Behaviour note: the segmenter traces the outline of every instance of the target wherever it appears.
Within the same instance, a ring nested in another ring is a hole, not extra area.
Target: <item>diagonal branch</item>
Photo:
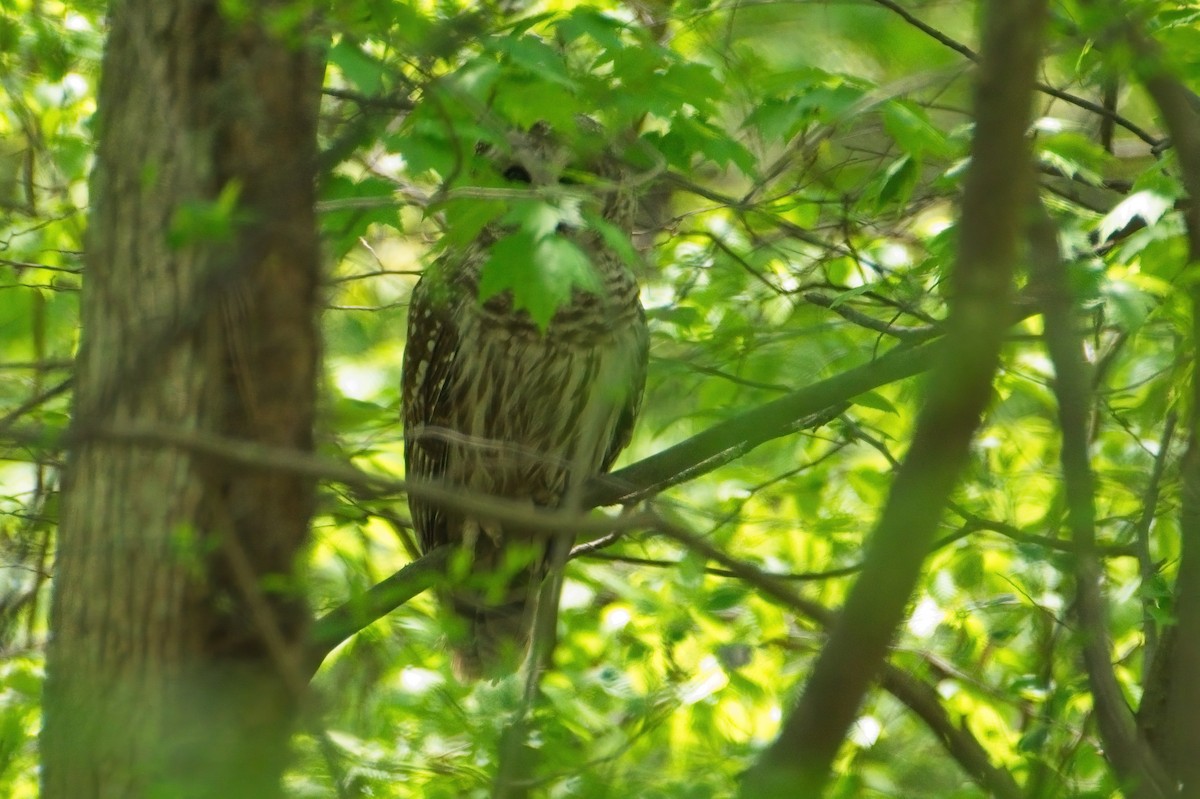
[[[1021,799],[1024,795],[1009,771],[992,763],[988,752],[963,722],[955,723],[941,701],[935,688],[895,665],[885,662],[880,678],[881,686],[921,718],[946,750],[973,779],[982,788],[990,795],[1002,799]]]
[[[440,547],[419,558],[374,586],[360,596],[354,598],[317,619],[310,634],[310,643],[304,659],[304,666],[309,679],[332,650],[355,634],[432,586],[442,574],[450,551],[450,547]]]
[[[966,727],[955,724],[939,700],[935,689],[909,672],[886,661],[882,668],[881,685],[920,718],[965,771],[988,793],[1001,799],[1020,799],[1022,794],[1011,774],[1003,768],[993,764],[986,750]],[[732,557],[706,540],[660,515],[653,526],[654,531],[721,565],[725,573],[735,577],[758,589],[761,594],[782,606],[804,615],[826,629],[835,623],[836,615],[821,604],[798,595],[777,576],[764,572],[745,562]]]
[[[931,342],[915,347],[899,347],[870,362],[737,415],[679,443],[613,473],[593,478],[584,487],[582,508],[635,503],[707,473],[738,458],[766,442],[818,424],[834,409],[839,409],[864,393],[925,371],[934,360],[940,343]],[[344,462],[307,453],[186,430],[123,424],[113,424],[84,434],[137,444],[177,446],[231,462],[280,470],[385,493],[412,493],[434,502],[448,503],[503,521],[516,521],[549,527],[565,523],[579,525],[578,515],[530,509],[528,504],[481,496],[466,497],[452,486],[429,482],[405,481],[369,473]],[[15,429],[5,436],[21,441],[45,441],[43,436]],[[608,524],[601,521],[595,531]],[[582,534],[591,530],[576,528]]]
[[[830,408],[840,408],[862,393],[922,372],[932,361],[938,344],[930,343],[914,348],[897,348],[876,360],[752,409],[615,473],[592,479],[585,489],[583,507],[634,502],[718,468],[767,441],[805,428],[805,422]],[[532,529],[571,529],[582,536],[593,536],[645,526],[645,519],[635,514],[612,519],[592,518],[580,514],[534,508],[500,498],[466,494],[451,486],[428,482],[406,481],[368,473],[347,463],[307,453],[188,430],[114,424],[85,434],[142,446],[174,446],[229,462],[268,468],[346,484],[373,493],[410,493],[432,502],[448,503],[497,520],[517,522]],[[441,573],[446,554],[437,550],[412,563],[364,593],[323,616],[316,622],[304,666],[311,675],[334,647],[428,588]],[[9,431],[18,439],[42,441],[45,436]]]
[[[837,752],[869,686],[879,672],[959,474],[967,461],[970,441],[987,404],[1009,315],[1024,201],[1033,185],[1027,136],[1047,0],[993,0],[986,5],[983,51],[978,73],[975,136],[962,206],[958,258],[951,276],[953,293],[945,343],[930,381],[909,452],[897,472],[888,500],[869,542],[864,567],[817,661],[797,709],[786,719],[780,735],[745,776],[741,788],[742,797],[819,796]]]
[[[585,506],[632,503],[655,495],[670,487],[692,480],[738,458],[762,444],[805,428],[807,420],[852,402],[855,397],[879,387],[921,373],[934,362],[939,343],[932,342],[916,347],[899,347],[871,362],[791,393],[720,423],[680,443],[611,474],[593,479],[585,491]]]
[[[1098,115],[1106,123],[1118,125],[1152,147],[1161,146],[1161,141],[1129,119],[1121,115],[1108,105],[1096,102],[1064,91],[1039,81],[1035,86],[1038,91]],[[929,24],[905,9],[896,0],[870,0],[902,18],[905,22],[946,47],[958,53],[973,62],[979,61],[979,55],[974,50]]]

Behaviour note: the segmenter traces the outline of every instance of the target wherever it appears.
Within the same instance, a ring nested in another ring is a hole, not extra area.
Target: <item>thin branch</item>
[[[1074,328],[1075,309],[1066,271],[1058,249],[1056,227],[1044,208],[1039,208],[1030,231],[1033,270],[1032,277],[1043,299],[1045,339],[1055,371],[1054,391],[1058,402],[1058,416],[1062,437],[1062,468],[1067,507],[1067,520],[1075,547],[1076,611],[1082,631],[1081,642],[1090,688],[1107,759],[1132,797],[1164,797],[1174,793],[1169,777],[1141,736],[1113,669],[1105,596],[1101,590],[1102,565],[1095,551],[1095,528],[1094,481],[1090,464],[1089,433],[1091,377],[1083,355],[1082,344]]]
[[[249,614],[251,623],[260,637],[286,690],[299,702],[303,702],[307,695],[308,677],[304,672],[303,665],[285,631],[278,613],[263,595],[258,575],[245,548],[234,533],[232,520],[224,517],[221,521],[220,541],[237,590],[241,595]]]
[[[579,557],[667,569],[675,569],[681,566],[681,561],[666,559],[650,558],[588,550],[580,551],[578,547],[572,554],[573,559]],[[796,572],[780,573],[763,571],[763,574],[777,580],[791,582],[815,582],[844,577],[858,572],[862,565],[857,563],[843,567],[815,572]],[[742,575],[725,568],[706,567],[703,572],[714,576],[741,579]]]
[[[946,47],[962,55],[972,62],[978,62],[979,56],[974,50],[918,18],[892,0],[872,0],[877,4],[886,8],[902,18],[905,22]]]
[[[1143,655],[1143,674],[1151,674],[1154,670],[1153,665],[1159,640],[1158,623],[1151,611],[1155,599],[1148,590],[1158,571],[1151,552],[1150,531],[1156,515],[1161,483],[1177,421],[1176,413],[1172,412],[1168,414],[1153,464],[1147,487],[1142,498],[1142,511],[1134,530],[1135,549],[1138,559],[1142,591],[1144,648]]]
[[[733,576],[756,588],[762,594],[785,606],[812,618],[825,627],[832,624],[835,617],[833,613],[818,603],[800,596],[780,577],[763,571],[752,565],[731,556],[707,540],[668,518],[658,509],[648,510],[647,527],[655,532],[680,544],[689,550],[720,564]]]
[[[321,616],[314,624],[310,638],[311,642],[303,663],[310,678],[332,650],[358,632],[407,602],[436,583],[443,573],[451,548],[441,547],[431,551],[351,600]]]
[[[327,87],[322,90],[323,95],[352,102],[363,108],[393,112],[406,112],[414,109],[415,105],[409,97],[397,95],[369,95],[344,89],[332,88]]]
[[[4,434],[19,418],[48,401],[69,391],[73,385],[73,378],[67,378],[59,383],[44,390],[29,398],[12,411],[0,418],[0,435]]]
[[[71,360],[48,360],[44,361],[28,361],[0,362],[0,370],[24,370],[37,371],[67,370],[75,368],[75,361]]]
[[[39,263],[18,261],[4,258],[0,258],[0,265],[11,267],[16,270],[35,270],[66,273],[69,274],[82,274],[84,268],[80,267],[65,267]]]
[[[1019,543],[1039,546],[1054,551],[1074,554],[1079,549],[1075,542],[1054,537],[1029,533],[1013,525],[985,518],[970,512],[957,503],[951,502],[949,508],[978,530],[996,533]],[[1104,544],[1094,543],[1090,550],[1098,556],[1103,558],[1138,557],[1137,549],[1135,544]]]
[[[716,425],[680,443],[611,474],[591,481],[585,493],[585,505],[629,504],[659,493],[668,488],[695,478],[738,458],[761,444],[804,428],[808,419],[828,412],[875,388],[921,373],[933,362],[939,342],[931,342],[920,346],[897,348],[869,363],[793,392]]]
[[[656,362],[676,364],[693,372],[719,378],[739,386],[778,393],[789,393],[793,390],[791,386],[780,384],[764,383],[740,377],[717,368],[695,363],[685,358],[657,356],[651,359]]]
[[[1161,140],[1104,104],[1095,102],[1061,90],[1038,81],[1034,85],[1037,90],[1075,106],[1099,115],[1105,121],[1119,125],[1152,147],[1161,146]],[[946,47],[958,53],[973,62],[978,62],[980,56],[971,48],[921,20],[893,0],[870,0],[898,15],[907,23]]]
[[[890,663],[885,663],[880,678],[881,685],[923,720],[946,750],[988,795],[1005,799],[1024,799],[1024,795],[1010,772],[992,763],[986,750],[965,725],[965,719],[956,724],[940,701],[936,689],[907,672]]]
[[[497,757],[498,761],[492,792],[493,799],[526,799],[534,782],[533,778],[540,756],[538,749],[529,744],[534,709],[541,696],[542,680],[553,658],[553,653],[558,641],[557,630],[560,603],[566,569],[575,539],[574,531],[567,526],[551,534],[546,553],[546,576],[540,587],[533,615],[529,650],[523,664],[523,692],[520,703],[502,734]],[[570,478],[561,504],[566,511],[579,513],[585,510],[583,492],[588,475],[585,464],[589,445],[578,447],[568,471]],[[586,414],[580,424],[580,435],[583,440],[597,442],[602,440],[603,423],[598,413]]]
[[[808,302],[831,310],[856,325],[900,339],[911,341],[924,341],[936,336],[941,332],[932,326],[918,327],[898,326],[872,317],[836,300],[816,292],[808,292],[803,295]]]
[[[955,725],[939,701],[935,689],[899,667],[886,662],[883,667],[881,685],[921,718],[960,766],[989,794],[1007,799],[1019,799],[1022,795],[1010,773],[992,764],[986,750],[966,727]],[[797,595],[777,577],[731,556],[680,525],[658,514],[654,531],[679,543],[688,549],[722,565],[727,573],[758,589],[760,593],[828,628],[836,622],[836,614],[818,603]],[[784,796],[807,796],[803,792],[788,792],[778,794]]]
[[[553,531],[567,527],[582,535],[600,535],[618,530],[633,529],[643,526],[641,521],[628,516],[605,518],[553,509],[532,507],[526,502],[468,492],[447,482],[399,480],[368,473],[346,463],[302,451],[260,444],[213,434],[147,425],[124,425],[115,423],[89,432],[92,437],[119,442],[151,446],[174,446],[241,465],[256,466],[319,479],[334,480],[348,485],[390,493],[405,493],[436,504],[453,506],[460,511],[484,518],[520,525],[529,529]]]
[[[1200,703],[1200,681],[1195,680],[1200,664],[1200,409],[1200,375],[1193,368],[1190,391],[1191,417],[1188,421],[1188,449],[1182,466],[1181,553],[1175,588],[1176,625],[1169,633],[1171,644],[1161,647],[1166,661],[1144,688],[1147,697],[1161,697],[1163,711],[1161,739],[1155,742],[1157,750],[1186,796],[1200,793],[1200,759],[1195,756],[1195,743],[1200,737],[1200,715],[1194,711]],[[1122,30],[1135,55],[1134,64],[1139,80],[1156,105],[1173,142],[1181,168],[1181,178],[1191,200],[1183,213],[1192,265],[1200,261],[1200,105],[1195,94],[1168,70],[1158,46],[1140,30],[1127,21]],[[1192,317],[1191,359],[1200,351],[1200,287],[1189,285]],[[1110,2],[1105,4],[1115,10],[1120,5]]]
[[[870,684],[879,671],[914,588],[949,496],[968,458],[970,442],[991,394],[991,385],[1011,311],[1013,281],[1025,199],[1033,184],[1026,130],[1031,113],[1034,78],[1039,61],[1046,0],[992,0],[986,5],[983,54],[977,74],[975,135],[963,199],[958,256],[952,275],[951,304],[943,350],[929,383],[908,454],[898,470],[887,501],[868,544],[864,567],[815,665],[798,706],[785,721],[779,737],[743,777],[741,797],[819,796],[829,777],[831,765]]]

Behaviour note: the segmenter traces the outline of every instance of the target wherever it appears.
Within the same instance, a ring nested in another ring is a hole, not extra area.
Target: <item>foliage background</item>
[[[323,452],[381,474],[402,475],[398,390],[408,291],[443,239],[466,240],[505,207],[453,193],[491,180],[474,147],[543,118],[569,131],[577,113],[592,114],[611,131],[638,129],[656,179],[637,242],[653,337],[650,378],[638,433],[623,462],[632,462],[748,409],[934,335],[945,304],[941,281],[955,253],[955,203],[971,133],[969,93],[977,10],[974,2],[884,2],[537,4],[506,8],[468,4],[357,0],[323,10],[320,34],[330,42],[323,120],[322,221],[328,252]],[[1043,192],[1068,260],[1095,370],[1092,451],[1117,674],[1135,706],[1153,648],[1172,619],[1170,589],[1179,552],[1179,435],[1191,362],[1187,264],[1176,166],[1141,92],[1121,78],[1123,52],[1102,42],[1106,17],[1086,2],[1056,2],[1034,133]],[[537,719],[542,775],[553,796],[723,796],[775,732],[823,639],[820,628],[663,538],[633,535],[570,566],[556,660]],[[1113,796],[1118,790],[1099,748],[1075,627],[1052,376],[1036,316],[1014,325],[985,427],[890,662],[929,685],[952,725],[965,727],[1030,796]],[[0,535],[0,793],[34,796],[45,595],[52,568],[58,478],[75,340],[95,88],[104,33],[102,2],[0,2]],[[325,663],[290,782],[295,796],[463,796],[488,793],[498,738],[520,694],[515,683],[460,686],[450,674],[432,599],[423,595],[353,638]],[[832,410],[822,424],[773,441],[660,497],[661,507],[730,555],[794,581],[807,597],[833,609],[840,605],[913,424],[920,379],[888,384]],[[983,796],[925,723],[887,691],[874,692],[840,757],[835,796]],[[354,598],[413,557],[403,496],[363,496],[326,484],[306,569],[317,613]],[[1149,27],[1182,78],[1197,78],[1195,4],[1139,1],[1125,5]],[[220,236],[231,209],[216,203],[184,210],[174,220],[179,237]],[[532,308],[553,308],[554,281],[524,279],[517,266],[503,264],[497,278]],[[278,13],[284,32],[313,9],[300,2]]]

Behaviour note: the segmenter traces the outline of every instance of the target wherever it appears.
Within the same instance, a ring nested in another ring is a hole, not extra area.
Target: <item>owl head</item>
[[[630,179],[632,172],[625,164],[622,156],[629,144],[612,138],[594,119],[579,115],[571,131],[557,131],[547,123],[539,122],[524,130],[513,130],[506,135],[503,146],[483,145],[479,149],[501,180],[517,188],[527,187],[535,191],[568,195],[592,205],[604,220],[628,233],[632,230],[636,204]]]

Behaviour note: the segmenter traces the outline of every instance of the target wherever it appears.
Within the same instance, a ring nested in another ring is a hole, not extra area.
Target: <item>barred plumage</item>
[[[478,303],[479,276],[490,247],[504,232],[491,225],[467,248],[446,252],[413,291],[403,372],[406,470],[413,477],[445,480],[469,492],[529,501],[532,505],[550,507],[561,503],[574,463],[584,478],[607,471],[630,437],[644,386],[648,336],[637,284],[625,262],[593,231],[559,231],[588,253],[602,288],[597,294],[577,290],[542,332],[525,311],[516,311],[508,292]],[[509,575],[499,592],[463,586],[441,600],[466,624],[462,636],[452,638],[458,672],[465,676],[495,675],[513,669],[527,645],[537,589],[543,574],[546,536],[486,522],[412,498],[409,504],[424,552],[446,543],[461,543],[473,553],[472,575],[488,575],[513,567],[505,561],[515,544],[533,543],[533,562]],[[537,185],[557,180],[565,159],[541,126],[519,138],[512,163],[499,171],[512,179]],[[629,234],[635,209],[613,159],[590,165],[605,180],[604,215],[608,222]]]

